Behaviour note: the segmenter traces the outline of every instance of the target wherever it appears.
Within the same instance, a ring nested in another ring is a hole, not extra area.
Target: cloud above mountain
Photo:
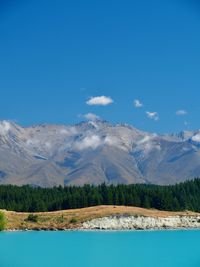
[[[182,109],[183,110],[180,110],[176,111],[176,115],[179,116],[183,116],[188,114],[188,112],[187,111]]]
[[[99,146],[103,144],[102,140],[101,140],[100,136],[93,134],[89,134],[89,135],[85,137],[81,140],[79,140],[74,144],[74,148],[81,151],[81,150],[90,149],[95,149],[99,147]]]
[[[159,119],[159,114],[156,112],[152,112],[146,111],[146,114],[148,118],[153,120],[158,121]]]
[[[86,113],[88,114],[84,114],[80,116],[84,118],[87,120],[94,121],[99,119],[101,118],[97,115],[93,113]]]
[[[94,106],[92,105],[106,106],[112,104],[114,102],[112,98],[111,97],[103,96],[97,96],[95,97],[91,97],[86,103],[87,105]]]
[[[134,103],[135,108],[142,108],[143,106],[143,104],[140,100],[136,99],[135,98]]]

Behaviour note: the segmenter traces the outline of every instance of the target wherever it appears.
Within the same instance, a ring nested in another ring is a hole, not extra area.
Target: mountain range
[[[10,184],[21,185],[28,184],[33,186],[50,187],[61,185],[76,185],[93,184],[95,185],[103,183],[110,184],[125,184],[142,183],[166,185],[180,182],[200,176],[200,130],[194,131],[184,131],[177,134],[168,134],[162,135],[145,132],[125,124],[121,124],[113,125],[105,121],[99,120],[93,120],[74,125],[50,125],[46,124],[29,127],[22,127],[10,121],[0,121],[0,184]]]

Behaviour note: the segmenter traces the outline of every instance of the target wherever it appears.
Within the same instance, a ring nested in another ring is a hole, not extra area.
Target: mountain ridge
[[[128,184],[135,183],[172,184],[194,178],[200,175],[200,130],[192,131],[183,131],[177,134],[158,134],[145,132],[126,124],[117,124],[113,125],[106,121],[101,120],[85,121],[75,125],[43,124],[26,127],[19,126],[18,124],[5,120],[0,122],[0,184],[13,184],[20,185],[27,184],[44,187],[50,187],[60,185],[83,185],[87,183],[96,185],[104,182],[108,184],[117,184],[121,183]]]

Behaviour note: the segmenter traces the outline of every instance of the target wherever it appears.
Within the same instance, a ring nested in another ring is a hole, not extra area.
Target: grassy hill
[[[78,229],[81,225],[84,222],[92,219],[105,217],[113,215],[129,215],[140,216],[157,217],[180,216],[186,215],[187,216],[195,216],[200,215],[199,213],[189,212],[190,211],[180,212],[172,212],[162,211],[151,209],[146,209],[134,207],[118,206],[97,206],[99,207],[94,207],[79,209],[61,211],[51,212],[30,213],[26,213],[7,211],[2,211],[5,215],[7,222],[6,226],[6,230],[57,230]]]

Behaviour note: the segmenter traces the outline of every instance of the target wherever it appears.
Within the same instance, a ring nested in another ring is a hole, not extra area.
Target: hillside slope
[[[18,185],[29,184],[34,186],[49,187],[60,185],[82,185],[87,183],[94,184],[100,184],[104,182],[110,184],[117,184],[122,183],[126,184],[139,183],[172,184],[196,177],[200,176],[200,131],[184,132],[174,135],[160,135],[144,132],[128,125],[113,125],[104,121],[99,120],[95,121],[90,121],[71,126],[61,125],[39,125],[25,128],[8,121],[0,121],[0,184],[14,184]]]

